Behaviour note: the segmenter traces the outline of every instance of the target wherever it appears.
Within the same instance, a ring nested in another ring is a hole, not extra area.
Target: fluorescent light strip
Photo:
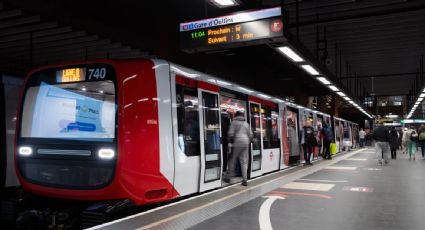
[[[312,75],[320,75],[320,73],[310,65],[301,65],[302,68],[306,71]]]
[[[329,85],[332,83],[329,81],[324,77],[317,77],[317,81],[318,80],[325,85]]]
[[[238,5],[238,3],[236,1],[232,0],[212,0],[212,2],[219,6],[226,7]]]
[[[303,59],[296,53],[290,48],[287,46],[283,46],[285,47],[280,47],[278,48],[284,55],[290,59],[295,62],[302,62],[305,60]]]
[[[335,92],[340,96],[345,97],[346,95],[342,92]]]
[[[335,92],[339,91],[339,90],[336,86],[332,85],[328,85],[328,86],[331,90]]]

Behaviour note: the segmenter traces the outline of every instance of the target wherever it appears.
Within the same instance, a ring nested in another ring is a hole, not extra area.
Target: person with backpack
[[[301,137],[301,143],[303,147],[304,153],[304,157],[305,161],[304,165],[312,165],[310,159],[313,152],[313,147],[317,145],[317,141],[315,135],[315,131],[312,125],[311,121],[306,121],[305,124],[300,133]]]
[[[425,125],[423,124],[422,124],[419,129],[418,133],[418,137],[420,148],[421,146],[422,159],[425,159]]]
[[[391,155],[391,159],[396,159],[396,153],[399,146],[399,135],[396,129],[393,127],[390,132],[390,141]]]
[[[376,141],[375,146],[376,156],[380,165],[384,165],[382,164],[385,163],[386,166],[389,162],[389,158],[388,156],[389,150],[390,133],[388,129],[388,128],[383,125],[383,122],[380,122],[380,124],[373,132],[373,139]]]
[[[330,160],[332,159],[330,151],[330,145],[334,138],[332,130],[329,124],[325,123],[321,131],[321,132],[323,139],[323,149],[324,159],[328,159]]]
[[[242,185],[247,187],[248,160],[249,162],[249,146],[253,138],[253,134],[249,124],[245,121],[245,117],[243,112],[237,111],[228,131],[228,138],[229,138],[228,142],[232,144],[232,152],[231,157],[228,162],[228,169],[227,180],[230,177],[235,175],[235,167],[238,159],[241,166],[241,172],[243,180]]]
[[[413,160],[415,160],[416,150],[417,152],[417,146],[416,144],[418,140],[418,135],[416,131],[416,130],[411,127],[410,126],[407,132],[407,136],[409,137],[407,141],[408,148],[409,160],[411,160],[413,155]]]

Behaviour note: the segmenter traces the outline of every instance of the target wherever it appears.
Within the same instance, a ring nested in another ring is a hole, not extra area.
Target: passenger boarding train
[[[138,205],[163,201],[224,186],[221,178],[226,167],[228,149],[227,144],[227,130],[236,111],[243,111],[254,134],[254,139],[250,151],[249,174],[251,178],[282,169],[303,159],[297,133],[306,120],[311,120],[318,129],[325,123],[331,124],[331,117],[326,114],[299,106],[229,82],[161,60],[140,59],[136,60],[103,60],[79,62],[47,66],[32,71],[27,78],[23,90],[17,124],[15,156],[16,171],[20,182],[25,190],[31,193],[49,197],[91,201],[127,199]],[[315,149],[315,158],[320,150]]]

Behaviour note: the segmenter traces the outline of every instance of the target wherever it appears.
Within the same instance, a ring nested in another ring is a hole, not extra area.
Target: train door
[[[288,164],[293,165],[297,164],[300,160],[300,154],[301,148],[299,142],[299,138],[298,134],[299,126],[298,124],[299,122],[297,110],[295,108],[287,107],[286,111],[286,115],[285,119],[287,124],[287,133],[289,152],[289,160]]]
[[[181,196],[183,196],[194,193],[199,191],[200,171],[201,140],[200,136],[201,134],[199,122],[200,122],[200,103],[198,89],[194,81],[190,81],[182,77],[176,76],[173,89],[172,95],[173,105],[173,129],[175,142],[174,155],[175,173],[174,186]]]
[[[281,149],[280,141],[278,133],[278,105],[269,103],[269,105],[262,104],[261,111],[262,149],[262,155],[261,170],[262,174],[274,171],[279,169],[280,161],[280,147]]]
[[[220,110],[219,95],[218,93],[199,89],[199,98],[202,104],[200,112],[200,127],[202,127],[201,138],[201,157],[200,186],[199,188],[200,192],[219,187],[222,185],[222,156]]]
[[[289,165],[290,146],[289,145],[288,132],[287,111],[287,107],[282,105],[279,105],[279,122],[280,130],[279,135],[280,133],[281,147],[280,168],[281,169],[287,168]]]
[[[253,140],[251,144],[251,170],[250,174],[251,178],[258,176],[262,174],[261,168],[262,162],[262,145],[261,122],[261,106],[259,103],[251,102],[249,103],[250,117],[250,126],[253,133]]]
[[[221,124],[222,144],[222,148],[223,156],[222,160],[223,164],[223,172],[227,172],[228,162],[228,157],[231,153],[231,149],[228,142],[228,131],[237,111],[244,113],[246,119],[247,114],[246,113],[247,102],[246,101],[246,96],[243,95],[236,92],[231,91],[224,89],[220,89],[220,110]],[[237,161],[236,163],[237,165],[235,169],[240,168]],[[236,170],[236,176],[241,173]]]

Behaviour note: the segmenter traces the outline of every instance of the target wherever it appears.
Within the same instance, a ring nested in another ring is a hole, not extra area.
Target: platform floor
[[[369,229],[373,230],[386,229],[425,229],[425,162],[418,152],[415,161],[409,161],[406,155],[398,153],[398,159],[385,166],[380,166],[375,159],[374,148],[369,148],[339,155],[332,160],[316,162],[314,166],[298,167],[266,176],[250,182],[248,187],[236,185],[142,213],[94,228],[95,229],[189,229],[193,230],[210,229],[259,229],[263,230],[278,229],[310,230],[315,229],[331,230],[350,229]]]

